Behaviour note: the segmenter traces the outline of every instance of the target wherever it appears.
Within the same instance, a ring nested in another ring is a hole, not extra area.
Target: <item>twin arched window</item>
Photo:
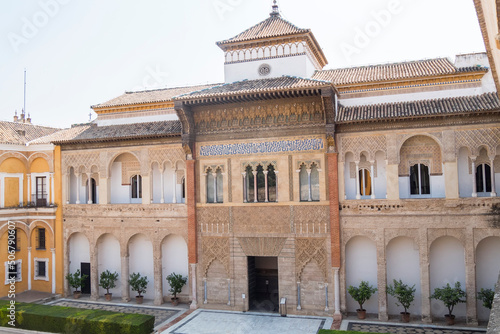
[[[245,167],[243,188],[244,190],[244,202],[277,202],[277,175],[274,167],[271,163],[265,167],[259,164],[255,169],[249,165]]]
[[[223,203],[223,176],[221,168],[217,168],[215,171],[211,168],[208,168],[206,172],[207,196],[207,203]]]
[[[319,180],[319,172],[318,167],[316,163],[312,163],[309,167],[304,164],[300,166],[299,176],[300,182],[300,201],[320,201]]]

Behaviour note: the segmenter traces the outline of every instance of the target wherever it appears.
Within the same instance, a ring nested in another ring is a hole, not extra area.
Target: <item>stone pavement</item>
[[[283,333],[292,334],[316,334],[319,329],[330,329],[333,319],[328,317],[296,316],[281,317],[277,314],[271,314],[247,312],[246,313],[238,312],[203,310],[197,310],[177,324],[159,333],[164,334],[170,333],[175,334],[279,334]]]
[[[350,330],[363,332],[401,334],[485,334],[487,330],[478,328],[470,328],[454,326],[449,326],[445,327],[428,325],[405,325],[394,323],[383,323],[359,321],[343,321],[341,328],[343,330]]]
[[[60,299],[53,302],[46,304],[49,305],[80,308],[89,309],[96,309],[115,312],[125,313],[146,314],[155,316],[155,329],[166,324],[179,316],[186,311],[186,309],[149,306],[145,306],[132,304],[127,304],[103,302],[80,301],[67,299]]]

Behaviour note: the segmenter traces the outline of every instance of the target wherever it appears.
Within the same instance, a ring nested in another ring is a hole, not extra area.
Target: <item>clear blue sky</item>
[[[27,68],[28,87],[27,108],[36,124],[68,128],[71,124],[86,122],[92,105],[101,103],[120,95],[125,91],[223,82],[223,54],[214,42],[232,37],[269,16],[272,0],[192,0],[186,1],[158,0],[17,0],[3,2],[0,14],[0,120],[11,120],[16,108],[19,112],[23,105],[23,69]],[[448,56],[453,59],[455,54],[485,51],[472,0],[280,0],[279,4],[282,16],[299,27],[312,29],[329,62],[326,68],[335,68]]]

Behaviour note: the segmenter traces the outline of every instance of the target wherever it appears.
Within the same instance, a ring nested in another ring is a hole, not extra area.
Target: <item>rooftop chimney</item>
[[[18,122],[17,109],[15,112],[14,119],[13,117],[14,122]]]

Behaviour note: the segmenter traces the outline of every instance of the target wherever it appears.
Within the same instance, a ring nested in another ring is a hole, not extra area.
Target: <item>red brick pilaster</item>
[[[187,205],[188,225],[188,256],[190,264],[197,264],[197,244],[196,221],[196,196],[195,189],[196,191],[195,176],[195,160],[186,160],[186,201]]]
[[[340,227],[339,196],[338,183],[338,153],[327,153],[328,175],[328,187],[330,206],[330,215],[331,245],[332,267],[336,268],[340,268],[341,264]]]

